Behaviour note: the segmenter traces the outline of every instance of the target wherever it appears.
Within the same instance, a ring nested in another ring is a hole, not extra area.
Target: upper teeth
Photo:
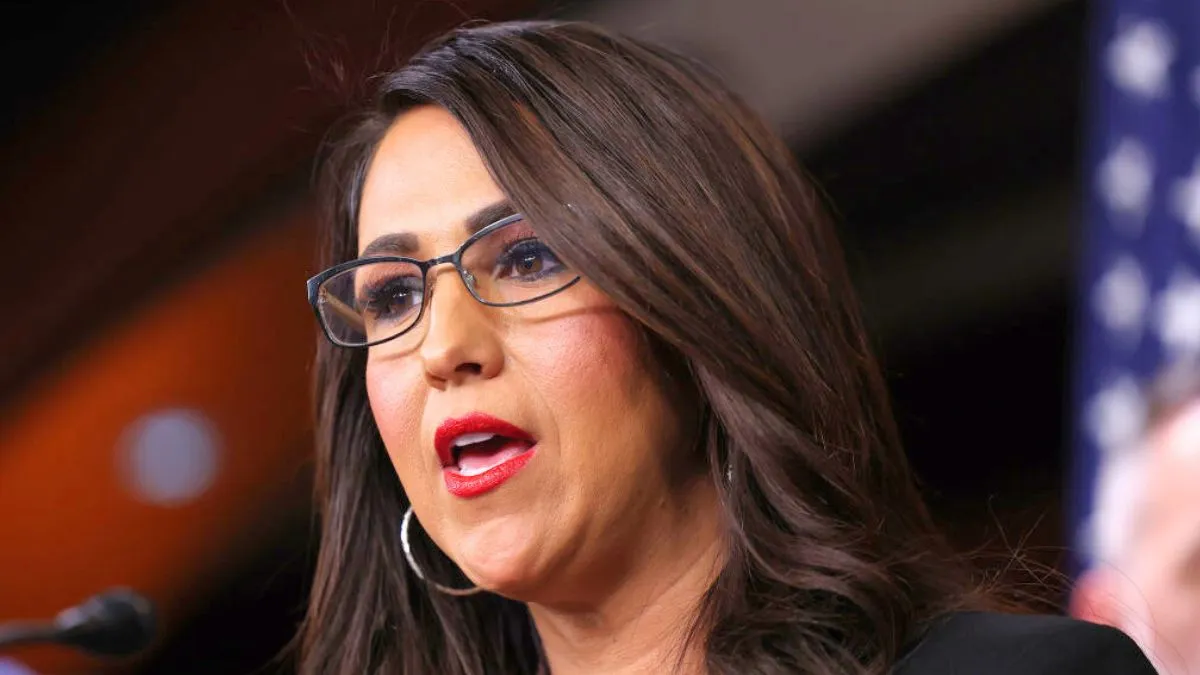
[[[469,433],[458,437],[453,441],[452,446],[457,448],[472,444],[484,442],[494,438],[497,434],[489,433]]]

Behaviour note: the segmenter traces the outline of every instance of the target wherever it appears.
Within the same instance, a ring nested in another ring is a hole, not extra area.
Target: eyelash
[[[377,283],[365,286],[363,290],[363,300],[359,303],[363,314],[370,312],[377,318],[386,318],[389,314],[392,303],[398,293],[407,293],[409,297],[417,293],[423,293],[422,283],[419,277],[411,276],[399,276],[384,279]],[[419,306],[419,303],[413,303],[412,306]]]
[[[535,236],[530,236],[512,241],[504,244],[503,252],[496,262],[497,269],[506,268],[516,263],[520,256],[534,254],[548,260],[555,265],[549,269],[543,270],[529,277],[523,277],[524,281],[535,281],[550,275],[560,272],[563,268],[561,261],[553,251]]]

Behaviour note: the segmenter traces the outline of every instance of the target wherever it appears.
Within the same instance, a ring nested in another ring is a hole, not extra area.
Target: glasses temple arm
[[[361,315],[351,307],[334,296],[326,293],[321,293],[319,296],[321,304],[329,308],[340,317],[349,323],[352,328],[365,335],[365,323]]]

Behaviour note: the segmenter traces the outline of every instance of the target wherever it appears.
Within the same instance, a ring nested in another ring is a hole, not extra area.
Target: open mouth
[[[517,426],[483,413],[473,413],[464,417],[447,419],[436,429],[434,443],[443,471],[443,478],[448,491],[458,497],[474,497],[496,489],[515,475],[531,460],[538,442],[532,435]]]
[[[453,469],[462,476],[469,477],[481,475],[528,451],[534,445],[531,440],[514,438],[500,434],[485,432],[466,433],[456,438],[451,445],[451,454],[452,464],[448,467]]]

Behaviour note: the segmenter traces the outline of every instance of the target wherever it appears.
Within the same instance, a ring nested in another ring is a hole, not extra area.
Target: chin
[[[489,522],[473,525],[459,537],[454,550],[454,559],[466,575],[477,585],[489,591],[514,599],[523,599],[541,584],[540,566],[537,553],[541,550],[538,535],[545,533],[515,517],[502,517]]]
[[[489,566],[484,570],[472,569],[468,575],[476,585],[489,592],[514,600],[524,602],[530,602],[534,600],[541,585],[536,574],[530,574],[529,569],[501,568]]]

